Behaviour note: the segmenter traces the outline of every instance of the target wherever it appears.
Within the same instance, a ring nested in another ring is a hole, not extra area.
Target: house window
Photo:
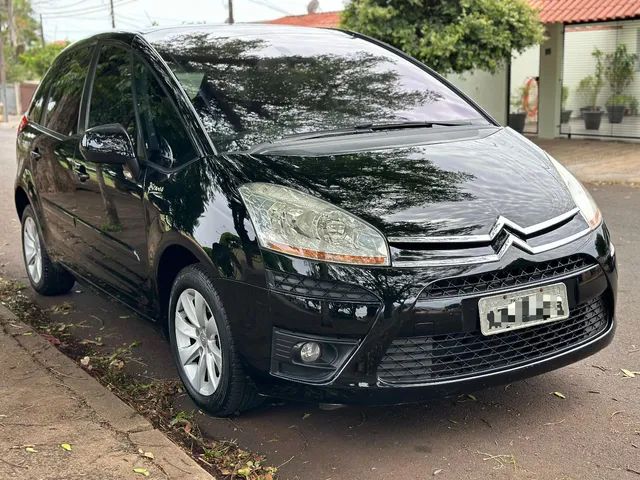
[[[640,57],[640,28],[640,26],[637,31],[636,54]],[[640,58],[637,61],[636,66],[636,70],[640,72]]]

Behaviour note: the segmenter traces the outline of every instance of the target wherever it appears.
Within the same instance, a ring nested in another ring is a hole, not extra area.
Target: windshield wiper
[[[410,121],[390,122],[372,123],[374,122],[356,124],[351,127],[299,133],[285,135],[281,138],[277,140],[264,142],[250,148],[249,152],[255,153],[278,144],[285,144],[291,142],[304,141],[319,138],[324,138],[338,136],[356,135],[378,131],[420,128],[431,128],[435,126],[450,126],[452,127],[473,125],[472,120],[462,120],[460,121]]]
[[[284,135],[281,140],[285,141],[296,140],[305,140],[317,138],[364,133],[375,131],[388,130],[418,128],[430,128],[434,126],[465,126],[474,124],[469,120],[461,121],[421,121],[387,122],[376,123],[372,122],[356,124],[351,127],[300,133]]]
[[[357,124],[353,128],[360,130],[374,131],[381,130],[406,129],[407,128],[430,128],[434,126],[461,126],[470,125],[473,123],[468,120],[462,121],[409,121],[376,123],[372,122]]]

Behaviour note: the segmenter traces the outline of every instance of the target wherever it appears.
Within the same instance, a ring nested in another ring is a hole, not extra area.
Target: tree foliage
[[[4,43],[4,51],[7,68],[7,78],[9,82],[41,78],[56,56],[67,43],[57,43],[43,47],[39,35],[39,24],[33,17],[33,12],[30,0],[12,0],[13,14],[13,24],[10,24],[6,7],[0,10],[0,28]]]
[[[46,46],[34,45],[18,56],[18,62],[22,65],[25,76],[34,79],[42,78],[57,56],[68,44],[68,42],[55,42],[44,45]]]
[[[536,11],[524,0],[352,0],[346,7],[342,15],[342,27],[375,37],[392,45],[415,57],[442,74],[459,73],[474,69],[482,69],[493,73],[515,52],[519,52],[542,41],[544,31]]]

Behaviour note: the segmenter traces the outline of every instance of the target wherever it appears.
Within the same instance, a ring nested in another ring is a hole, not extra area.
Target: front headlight
[[[549,154],[548,156],[563,180],[572,196],[575,203],[592,230],[599,226],[602,221],[602,215],[597,205],[590,194],[582,184],[562,165]]]
[[[241,186],[239,190],[253,223],[260,245],[264,248],[287,254],[301,257],[340,263],[363,265],[389,265],[388,247],[384,238],[380,232],[363,221],[343,210],[312,196],[287,187],[264,183],[251,183]]]

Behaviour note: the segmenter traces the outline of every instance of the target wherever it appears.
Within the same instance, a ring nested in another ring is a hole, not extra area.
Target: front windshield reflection
[[[254,38],[248,35],[223,37],[218,33],[202,32],[178,32],[153,42],[154,46],[168,63],[183,86],[216,146],[223,151],[247,149],[254,145],[299,133],[349,127],[366,122],[439,121],[456,121],[482,118],[480,113],[434,77],[410,62],[374,44],[341,32],[276,35]]]

